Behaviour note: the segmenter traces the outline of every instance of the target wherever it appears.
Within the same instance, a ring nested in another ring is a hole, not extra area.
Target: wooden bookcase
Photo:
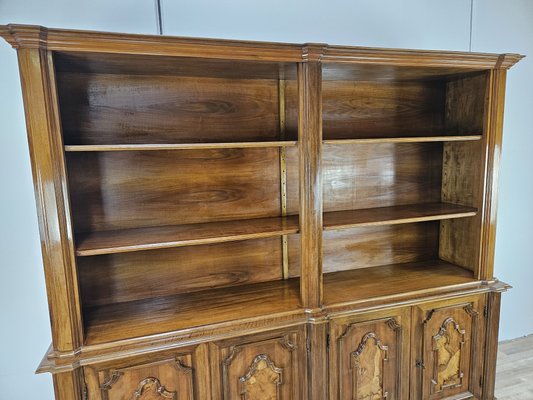
[[[163,37],[48,29],[34,26],[0,25],[0,34],[18,50],[54,341],[37,371],[53,373],[57,399],[248,399],[493,399],[500,294],[509,287],[493,278],[496,202],[506,70],[522,57],[518,55],[376,49],[309,44],[302,45]]]

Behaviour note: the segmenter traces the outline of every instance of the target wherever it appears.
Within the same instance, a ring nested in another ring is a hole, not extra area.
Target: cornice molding
[[[50,29],[39,26],[11,24],[0,26],[0,35],[16,49],[27,48],[36,48],[61,51],[96,52],[172,56],[195,57],[221,59],[282,62],[308,62],[374,64],[397,66],[454,67],[470,68],[474,70],[489,69],[508,69],[524,57],[518,54],[498,54],[446,51],[411,50],[342,46],[331,46],[326,44],[314,43],[297,44],[197,38],[113,33],[74,30]]]

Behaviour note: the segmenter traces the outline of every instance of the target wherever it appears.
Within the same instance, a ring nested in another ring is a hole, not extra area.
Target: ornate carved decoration
[[[194,369],[184,364],[182,360],[178,358],[177,357],[174,365],[177,370],[185,373],[186,374],[192,374],[194,371]]]
[[[476,317],[479,315],[478,311],[474,308],[472,304],[470,303],[463,308],[466,313],[470,316],[472,317]]]
[[[223,362],[223,363],[225,367],[229,366],[235,357],[242,349],[238,346],[231,346],[230,350],[230,354],[228,356]]]
[[[356,350],[351,353],[352,363],[352,400],[382,400],[387,398],[388,394],[383,387],[383,379],[385,364],[388,360],[388,346],[384,345],[373,331],[365,334]],[[369,342],[372,341],[373,345]]]
[[[107,391],[123,376],[123,372],[117,370],[113,370],[109,376],[104,380],[100,387],[102,391]]]
[[[280,397],[280,386],[282,383],[282,368],[278,368],[266,354],[260,354],[254,359],[245,375],[239,378],[241,385],[241,396],[242,400],[278,400]]]
[[[422,322],[425,324],[430,321],[433,316],[433,314],[434,314],[436,310],[434,309],[432,309],[427,312],[426,319]]]
[[[284,335],[280,340],[280,342],[283,347],[291,352],[295,350],[296,349],[296,345],[290,341],[290,339],[288,335]]]
[[[458,323],[451,317],[445,320],[437,333],[433,337],[434,365],[432,384],[435,393],[447,388],[457,387],[462,385],[464,374],[462,370],[462,356],[463,346],[465,342],[465,330],[461,329]]]
[[[139,400],[144,393],[148,390],[153,389],[156,394],[163,398],[177,400],[177,392],[171,392],[167,391],[165,387],[161,385],[160,381],[156,378],[152,377],[148,377],[140,382],[137,388],[133,393],[132,400]]]
[[[395,318],[391,318],[386,321],[388,327],[395,331],[401,330],[401,325],[399,325]]]

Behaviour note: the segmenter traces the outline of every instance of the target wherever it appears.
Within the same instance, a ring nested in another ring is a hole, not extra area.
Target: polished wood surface
[[[337,211],[329,212],[324,214],[324,230],[335,230],[366,226],[392,225],[397,224],[420,222],[436,220],[452,219],[475,216],[478,209],[447,203],[423,203],[421,204],[415,204],[387,207],[373,208],[358,210]]]
[[[213,387],[212,399],[236,399],[241,398],[249,400],[278,399],[307,399],[305,382],[299,377],[306,375],[305,329],[301,326],[296,328],[264,333],[211,343]]]
[[[58,91],[62,116],[62,123],[66,145],[109,145],[154,143],[159,144],[172,143],[274,141],[279,140],[279,126],[278,113],[278,92],[277,80],[256,80],[165,76],[127,75],[60,73],[58,77]]]
[[[405,333],[409,331],[410,318],[409,307],[401,309],[391,310],[333,318],[330,327],[330,342],[329,363],[331,367],[329,376],[330,386],[329,400],[371,399],[376,398],[404,399],[408,398],[408,382],[409,360],[406,356],[409,351],[409,336]]]
[[[106,400],[117,398],[258,399],[419,399],[467,398],[494,400],[495,351],[501,293],[509,287],[493,278],[494,231],[506,70],[519,60],[521,55],[363,48],[317,44],[285,44],[102,33],[12,25],[0,26],[0,34],[18,50],[54,340],[38,371],[53,372],[57,399]]]
[[[279,163],[279,154],[276,148],[260,149],[239,149],[195,150],[151,152],[119,152],[67,153],[67,159],[74,228],[76,232],[89,232],[199,223],[252,218],[280,216],[279,169],[274,167]]]
[[[111,144],[107,145],[65,145],[65,151],[70,152],[112,151],[141,151],[174,150],[212,149],[237,148],[251,148],[274,147],[289,147],[298,146],[296,141],[267,141],[263,142],[239,142],[217,143],[195,143],[173,144],[122,144],[115,145]]]
[[[87,310],[85,314],[86,334],[86,344],[94,344],[108,342],[116,340],[190,328],[209,324],[213,325],[230,321],[258,318],[264,315],[276,316],[291,313],[300,313],[299,302],[298,284],[297,280],[287,280],[239,286],[235,288],[230,287],[164,297],[93,307]]]
[[[383,83],[355,81],[324,81],[322,94],[323,134],[324,139],[347,139],[392,136],[414,136],[435,134],[441,136],[444,131],[442,124],[445,99],[445,87],[442,81],[415,81],[401,82],[395,81]]]
[[[412,348],[411,361],[413,381],[410,398],[423,399],[480,398],[482,376],[479,367],[482,363],[481,356],[484,329],[481,323],[482,319],[485,297],[471,297],[432,303],[427,303],[413,308],[411,344]]]
[[[299,155],[300,199],[300,262],[301,278],[300,287],[303,307],[318,308],[322,302],[322,212],[322,143],[321,86],[321,65],[314,60],[310,62],[299,64],[299,101],[300,105],[299,116]]]
[[[279,238],[267,238],[197,246],[187,246],[176,248],[115,254],[92,257],[82,257],[78,259],[82,303],[86,306],[109,304],[181,294],[202,290],[242,285],[282,279],[282,252]],[[299,276],[298,265],[291,266],[294,276]]]
[[[326,274],[324,278],[324,305],[333,306],[337,304],[354,303],[365,301],[369,301],[373,298],[387,297],[390,299],[405,293],[436,290],[448,286],[468,284],[475,282],[475,279],[470,271],[449,263],[440,260],[436,260],[383,266],[364,269],[350,270]]]
[[[323,193],[323,207],[325,212],[347,210],[384,207],[420,203],[441,202],[442,159],[442,143],[380,143],[374,144],[324,145],[322,167]]]
[[[337,271],[371,267],[392,264],[420,261],[437,258],[438,250],[438,223],[434,222],[421,222],[423,223],[387,225],[354,228],[336,231],[328,231],[324,233],[324,256],[323,268],[325,273]]]
[[[316,47],[316,58],[328,63],[364,64],[405,67],[437,67],[454,71],[461,67],[471,70],[479,70],[495,68],[509,69],[524,56],[517,54],[496,54],[465,52],[412,50],[309,44],[300,45],[292,44],[212,39],[204,39],[162,36],[57,29],[53,29],[32,25],[9,24],[0,26],[0,36],[4,37],[14,48],[41,48],[53,51],[65,51],[132,54],[167,56],[203,57],[217,59],[277,61],[291,61],[296,62],[308,59],[309,47]]]
[[[55,88],[55,78],[51,55],[42,50],[30,49],[23,49],[18,52],[19,65],[26,115],[26,120],[36,202],[40,227],[41,245],[52,331],[52,338],[55,348],[60,351],[68,351],[81,345],[83,341],[82,319],[73,249],[72,232],[68,194],[65,189],[67,180],[64,160],[62,156],[62,144],[60,134],[60,119]],[[65,377],[66,382],[71,382],[70,377]]]
[[[368,138],[357,138],[335,139],[328,139],[323,141],[323,144],[329,145],[342,144],[366,144],[389,143],[414,143],[437,142],[471,141],[480,140],[482,136],[480,135],[464,135],[450,134],[446,136],[432,136],[416,135],[401,137],[388,137],[388,135],[384,135],[384,137]],[[70,148],[74,146],[66,146]]]
[[[129,229],[118,231],[104,231],[78,235],[77,240],[76,255],[81,256],[87,256],[156,249],[216,243],[285,235],[298,232],[298,216],[291,216],[287,217],[277,217],[243,220],[215,222],[208,223]]]
[[[87,384],[88,400],[123,400],[125,395],[132,399],[138,400],[153,399],[176,399],[193,400],[195,396],[194,380],[196,373],[193,368],[194,364],[193,354],[182,352],[169,353],[164,359],[163,355],[152,356],[150,360],[138,359],[120,368],[116,364],[111,367],[103,365],[85,370],[85,380]]]

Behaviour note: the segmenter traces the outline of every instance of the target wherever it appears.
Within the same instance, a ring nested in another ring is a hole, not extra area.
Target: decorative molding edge
[[[296,345],[290,341],[289,335],[284,335],[280,340],[281,345],[286,349],[291,352],[293,352],[295,349],[296,351]]]
[[[279,399],[279,389],[283,382],[283,369],[276,366],[269,356],[265,354],[258,354],[254,359],[250,365],[245,375],[240,377],[239,381],[241,385],[241,395],[243,400],[248,400],[246,385],[253,377],[259,370],[258,369],[259,365],[263,362],[265,363],[267,368],[278,377],[271,381],[271,382],[276,385],[276,399]]]
[[[149,377],[139,382],[137,389],[133,392],[132,400],[138,400],[143,394],[147,388],[152,386],[155,388],[155,392],[162,397],[173,400],[177,400],[177,392],[170,392],[166,390],[166,389],[160,382],[157,378]]]
[[[110,376],[104,380],[104,381],[100,386],[101,390],[106,391],[107,391],[112,388],[113,385],[118,382],[118,380],[122,377],[124,373],[120,371],[116,370],[112,370]]]

